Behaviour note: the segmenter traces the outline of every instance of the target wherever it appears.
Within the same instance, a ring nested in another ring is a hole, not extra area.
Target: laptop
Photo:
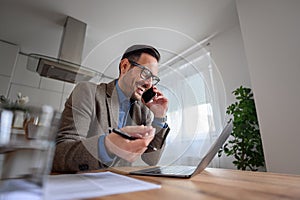
[[[134,171],[132,171],[128,174],[134,175],[155,176],[171,177],[180,178],[189,178],[193,176],[202,172],[209,164],[223,145],[232,132],[233,125],[231,120],[224,128],[219,136],[201,160],[198,165],[199,166],[160,166]]]

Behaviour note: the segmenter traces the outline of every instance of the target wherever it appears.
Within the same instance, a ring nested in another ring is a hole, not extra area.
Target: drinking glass
[[[13,107],[5,106],[0,104],[0,187],[0,199],[43,199],[44,195],[44,188],[47,177],[51,169],[55,145],[55,139],[60,120],[60,114],[54,110],[51,106],[45,105],[38,107]]]

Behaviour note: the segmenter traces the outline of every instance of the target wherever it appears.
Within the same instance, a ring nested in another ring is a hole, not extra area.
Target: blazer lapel
[[[109,126],[114,127],[118,127],[119,106],[118,95],[115,86],[115,80],[107,84],[106,92],[107,96],[106,100],[107,112],[109,122]]]

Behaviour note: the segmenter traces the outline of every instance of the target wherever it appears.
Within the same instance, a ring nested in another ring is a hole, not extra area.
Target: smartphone
[[[152,87],[146,91],[142,94],[142,97],[145,103],[147,103],[157,94],[153,91],[153,87]]]

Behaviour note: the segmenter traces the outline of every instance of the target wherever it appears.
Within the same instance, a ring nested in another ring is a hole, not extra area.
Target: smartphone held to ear
[[[146,91],[142,94],[142,97],[145,103],[147,103],[157,94],[153,91],[153,87],[152,87]]]

